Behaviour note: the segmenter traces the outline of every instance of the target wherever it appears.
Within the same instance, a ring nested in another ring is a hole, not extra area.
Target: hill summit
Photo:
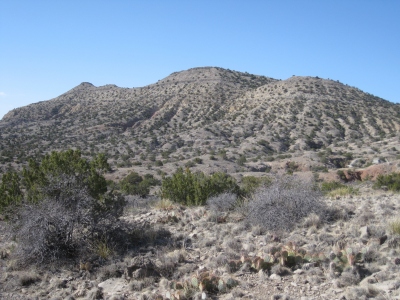
[[[322,162],[318,158],[313,158],[316,151],[338,149],[342,154],[355,148],[371,154],[371,145],[396,136],[400,127],[400,106],[336,81],[314,77],[295,76],[282,80],[214,67],[201,67],[173,73],[153,84],[137,88],[122,88],[115,85],[95,86],[88,82],[84,82],[56,98],[12,110],[0,121],[0,131],[3,141],[1,155],[2,163],[12,162],[23,163],[27,157],[72,147],[81,149],[85,153],[105,152],[114,166],[118,168],[151,168],[160,174],[187,163],[193,158],[199,157],[208,164],[195,166],[210,172],[221,169],[234,174],[258,169],[253,165],[262,165],[297,156],[308,157],[302,165],[309,170],[319,163],[321,168],[337,166],[333,157],[328,161]],[[218,161],[218,156],[223,157],[222,161]]]

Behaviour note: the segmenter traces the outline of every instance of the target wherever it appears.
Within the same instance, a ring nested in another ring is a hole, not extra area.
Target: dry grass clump
[[[400,217],[396,217],[389,222],[388,227],[389,225],[389,230],[391,234],[400,235]]]
[[[155,203],[154,206],[156,208],[162,210],[170,210],[174,208],[174,203],[168,199],[161,199]]]
[[[318,228],[321,226],[322,222],[321,217],[314,213],[312,213],[304,219],[303,223],[304,227],[308,227],[306,228],[313,227]]]
[[[346,186],[345,187],[341,187],[337,189],[335,189],[327,193],[327,196],[330,197],[334,198],[337,197],[341,197],[358,194],[358,190],[353,188],[354,187]]]
[[[113,255],[114,251],[114,247],[111,242],[106,239],[105,237],[100,239],[96,240],[91,243],[90,242],[90,247],[93,253],[94,253],[99,257],[102,259],[108,259]]]

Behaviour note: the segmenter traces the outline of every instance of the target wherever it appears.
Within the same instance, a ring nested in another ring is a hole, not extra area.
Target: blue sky
[[[400,102],[400,1],[396,0],[297,0],[289,1],[265,0],[227,1],[223,0],[139,1],[70,0],[66,1],[36,0],[0,0],[0,117],[13,108],[56,97],[84,81],[90,82],[97,86],[108,84],[115,84],[122,87],[137,87],[153,83],[173,72],[201,66],[215,66],[282,79],[295,75],[308,75],[337,80],[393,102]]]

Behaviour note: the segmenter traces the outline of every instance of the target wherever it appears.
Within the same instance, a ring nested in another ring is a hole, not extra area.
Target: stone
[[[271,280],[280,281],[281,281],[282,278],[280,278],[282,277],[276,274],[272,274],[270,277]]]
[[[103,293],[104,294],[111,297],[112,296],[121,294],[125,291],[124,290],[128,289],[128,281],[123,278],[110,278],[98,284],[98,287],[102,289]]]
[[[363,239],[368,239],[370,235],[369,229],[368,226],[364,226],[359,229],[360,233],[360,238]]]

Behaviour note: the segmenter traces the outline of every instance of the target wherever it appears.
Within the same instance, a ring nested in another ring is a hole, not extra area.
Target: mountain
[[[86,156],[97,152],[105,152],[116,169],[125,169],[151,170],[159,175],[185,165],[211,172],[218,170],[235,173],[272,169],[287,168],[288,161],[295,161],[300,170],[315,170],[344,166],[355,158],[364,159],[367,166],[377,156],[397,159],[397,137],[400,127],[400,106],[336,81],[314,77],[294,76],[285,80],[281,80],[214,67],[201,67],[174,73],[155,83],[141,88],[121,88],[114,85],[96,86],[86,82],[55,98],[12,110],[0,121],[1,146],[0,161],[4,166],[8,163],[22,164],[31,156],[42,155],[52,150],[80,148]],[[190,160],[199,156],[204,164],[194,163]]]

